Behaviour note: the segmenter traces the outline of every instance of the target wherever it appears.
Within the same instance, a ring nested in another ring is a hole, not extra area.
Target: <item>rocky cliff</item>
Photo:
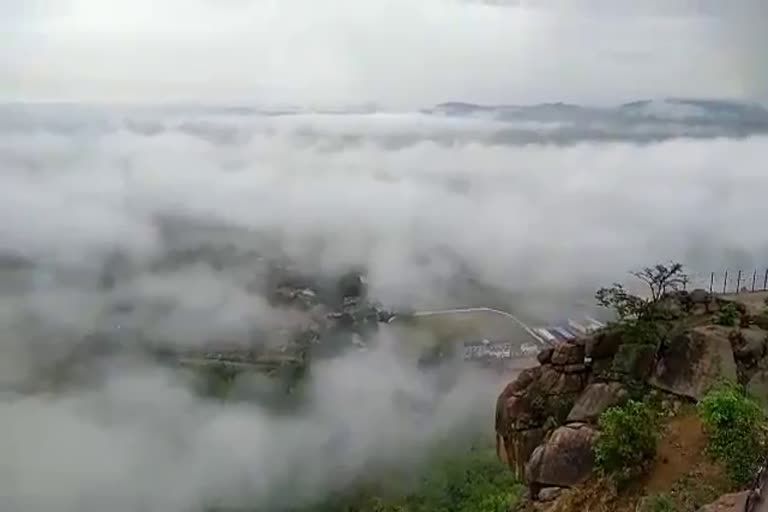
[[[630,398],[641,399],[652,393],[673,410],[700,399],[705,392],[721,381],[737,381],[744,385],[768,406],[768,359],[766,355],[765,293],[720,297],[701,290],[669,293],[660,299],[656,307],[664,313],[656,342],[639,342],[618,324],[571,342],[561,342],[538,354],[539,365],[521,372],[502,392],[497,400],[496,415],[497,454],[527,484],[531,500],[547,501],[564,490],[593,480],[594,466],[593,446],[600,435],[597,419],[603,411]]]

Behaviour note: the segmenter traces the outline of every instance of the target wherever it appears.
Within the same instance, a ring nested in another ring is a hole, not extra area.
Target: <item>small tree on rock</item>
[[[632,272],[631,274],[646,283],[650,289],[651,293],[651,301],[656,302],[663,297],[666,292],[679,290],[685,285],[687,278],[683,271],[683,265],[675,262],[671,262],[667,265],[661,264],[657,264],[652,267],[647,267],[641,270]]]

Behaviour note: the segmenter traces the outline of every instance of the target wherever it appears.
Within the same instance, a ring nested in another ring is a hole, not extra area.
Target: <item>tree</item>
[[[683,265],[676,262],[670,262],[668,265],[660,264],[637,271],[631,272],[632,275],[643,281],[649,286],[651,293],[651,302],[657,302],[666,292],[678,290],[685,285],[687,278],[683,271]]]

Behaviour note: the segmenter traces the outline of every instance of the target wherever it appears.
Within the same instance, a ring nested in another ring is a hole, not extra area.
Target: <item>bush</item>
[[[765,441],[762,428],[765,422],[765,417],[759,405],[739,386],[732,384],[723,384],[710,391],[698,404],[698,412],[709,438],[708,451],[712,457],[725,463],[729,476],[738,484],[746,484],[752,479],[765,454]]]
[[[644,499],[642,503],[641,512],[677,512],[678,506],[672,497],[669,494],[664,493],[656,495]]]
[[[715,324],[725,326],[735,326],[739,319],[739,313],[737,307],[734,303],[730,302],[722,307],[717,315],[715,316],[714,321]]]
[[[595,447],[595,461],[597,469],[603,474],[613,476],[618,483],[623,483],[644,470],[646,466],[655,456],[658,423],[656,415],[649,406],[642,402],[631,400],[620,406],[611,407],[601,414],[599,421],[601,433]]]

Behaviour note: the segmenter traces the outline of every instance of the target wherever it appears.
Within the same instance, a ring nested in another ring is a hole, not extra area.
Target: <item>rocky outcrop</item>
[[[694,328],[690,331],[678,336],[666,343],[661,352],[653,374],[649,380],[650,384],[660,389],[682,396],[698,399],[720,380],[737,381],[737,369],[730,341],[730,329],[715,325]]]
[[[551,427],[564,423],[577,398],[586,385],[587,369],[583,362],[584,354],[584,346],[563,343],[555,346],[549,359],[553,362],[525,370],[503,390],[497,401],[496,426],[498,449],[500,456],[520,478],[524,477],[526,463],[537,446]]]
[[[585,424],[573,424],[556,429],[546,441],[534,450],[526,467],[525,473],[526,481],[531,485],[539,487],[569,487],[583,482],[591,476],[593,470],[594,460],[593,447],[598,435],[596,430]]]
[[[622,384],[617,382],[609,383],[594,383],[589,385],[579,397],[567,417],[566,422],[592,422],[596,421],[600,414],[608,408],[612,406],[617,405],[626,400],[628,395],[626,390]]]

